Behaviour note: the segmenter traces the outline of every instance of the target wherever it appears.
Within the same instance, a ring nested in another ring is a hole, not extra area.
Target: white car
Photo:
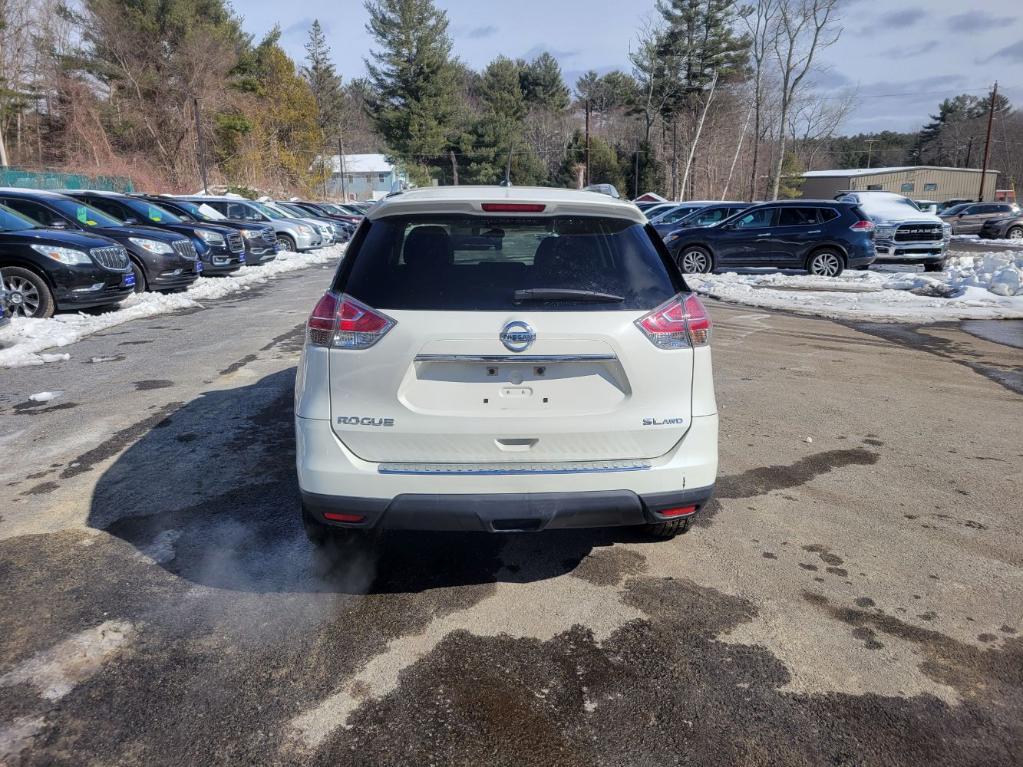
[[[665,538],[683,532],[712,495],[718,467],[718,423],[710,349],[711,322],[701,303],[688,289],[660,239],[635,206],[594,192],[520,187],[449,187],[409,191],[390,197],[372,209],[358,231],[329,288],[311,313],[296,383],[295,417],[298,473],[306,529],[314,543],[341,532],[393,529],[527,531],[644,524],[651,534]]]

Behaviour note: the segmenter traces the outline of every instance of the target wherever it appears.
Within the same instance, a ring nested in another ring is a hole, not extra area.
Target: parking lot
[[[3,371],[0,544],[0,763],[205,764],[268,763],[377,764],[1019,764],[1023,758],[1023,593],[1020,488],[1023,477],[1021,351],[976,328],[841,323],[709,301],[721,426],[721,469],[716,500],[686,536],[652,543],[624,529],[523,535],[393,534],[371,547],[314,553],[300,527],[293,462],[292,389],[305,318],[329,274],[317,266],[196,308],[119,325],[79,341],[66,362]]]

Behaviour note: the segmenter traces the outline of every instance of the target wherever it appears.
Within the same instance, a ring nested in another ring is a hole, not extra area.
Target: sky
[[[855,109],[842,127],[842,133],[918,130],[943,98],[961,93],[983,96],[994,82],[1016,105],[1023,105],[1023,3],[1019,0],[846,0],[840,40],[821,55],[824,68],[816,77],[822,94],[827,98],[852,88],[857,94]],[[447,12],[456,56],[478,70],[498,55],[527,59],[547,50],[559,60],[569,86],[585,71],[629,70],[628,53],[640,26],[655,17],[656,0],[436,0],[436,5]],[[233,0],[234,9],[243,17],[246,31],[258,37],[278,23],[282,31],[282,44],[297,61],[304,56],[304,45],[312,19],[319,19],[327,34],[338,70],[346,80],[365,74],[364,60],[373,44],[364,26],[368,17],[361,0],[307,0],[293,5],[275,0]]]

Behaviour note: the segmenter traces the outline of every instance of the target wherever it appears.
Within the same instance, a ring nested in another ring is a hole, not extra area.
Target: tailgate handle
[[[531,449],[539,442],[538,438],[516,438],[500,439],[494,440],[500,449],[508,452],[527,451]]]

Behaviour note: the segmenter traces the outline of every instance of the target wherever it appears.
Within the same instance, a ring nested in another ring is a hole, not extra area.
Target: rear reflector
[[[637,325],[654,345],[662,349],[669,350],[709,345],[712,326],[710,318],[699,299],[694,294],[683,294],[673,298],[655,309],[644,317],[636,321]]]
[[[327,292],[318,302],[307,322],[307,339],[310,344],[335,348],[359,350],[371,347],[385,335],[396,323],[393,319],[346,295],[337,296]]]
[[[681,507],[663,510],[657,512],[658,515],[664,517],[680,517],[689,516],[696,513],[698,507],[694,506],[684,506],[686,507]]]
[[[326,520],[330,521],[346,523],[359,523],[365,521],[365,516],[359,515],[338,513],[328,512],[324,512],[323,516]]]
[[[486,212],[525,213],[539,213],[544,212],[546,208],[546,204],[514,203],[482,203],[482,210]]]

